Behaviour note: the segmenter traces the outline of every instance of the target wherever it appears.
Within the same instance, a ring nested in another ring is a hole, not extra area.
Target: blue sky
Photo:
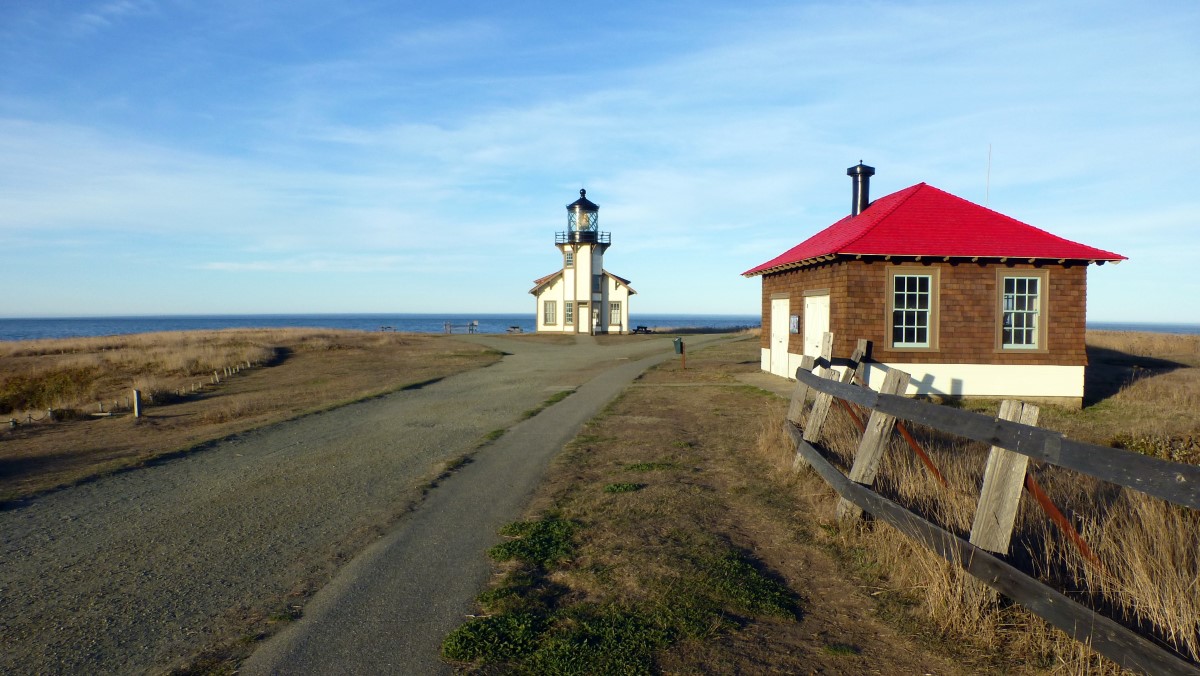
[[[566,225],[565,207],[585,187],[613,241],[605,266],[634,283],[633,312],[758,313],[760,282],[739,275],[844,216],[851,204],[847,167],[861,160],[875,167],[873,198],[923,181],[1070,239],[1127,255],[1126,263],[1089,268],[1089,320],[1200,322],[1200,191],[1192,174],[1200,146],[1200,4],[1193,2],[818,2],[438,3],[183,0],[9,1],[0,8],[0,316],[300,312],[534,312],[530,282],[561,265],[552,237]]]

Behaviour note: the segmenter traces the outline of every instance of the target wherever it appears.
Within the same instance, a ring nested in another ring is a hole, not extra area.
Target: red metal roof
[[[847,216],[779,256],[745,272],[745,277],[811,264],[838,255],[1045,259],[1095,262],[1126,260],[1124,256],[1071,241],[922,183],[877,199],[858,216]]]

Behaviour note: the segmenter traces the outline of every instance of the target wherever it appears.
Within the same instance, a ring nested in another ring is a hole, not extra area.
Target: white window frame
[[[622,326],[622,313],[621,302],[617,301],[609,301],[610,314],[610,318],[609,322],[610,326]]]
[[[544,300],[543,319],[543,325],[557,325],[557,305],[555,300]]]
[[[1047,270],[1027,269],[1010,269],[997,271],[997,349],[1004,351],[1046,351],[1047,303],[1049,288],[1049,274]],[[1030,293],[1030,281],[1034,289]]]
[[[904,351],[936,351],[938,347],[940,269],[935,267],[915,266],[896,266],[888,270],[887,281],[887,312],[886,333],[889,348]],[[897,327],[902,331],[911,330],[918,333],[912,335],[912,340],[896,340]],[[897,285],[899,280],[904,280],[904,289],[898,291]],[[920,280],[928,280],[925,289],[920,289]],[[923,329],[924,340],[916,340]],[[916,288],[909,288],[909,281],[916,284]]]
[[[564,326],[573,325],[574,321],[574,301],[564,301]]]
[[[574,251],[570,250],[564,250],[564,268],[574,268]]]

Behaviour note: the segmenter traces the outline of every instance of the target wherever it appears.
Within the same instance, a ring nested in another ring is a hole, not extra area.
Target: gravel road
[[[248,433],[181,458],[52,493],[0,514],[0,673],[132,673],[166,671],[245,626],[245,618],[286,609],[289,597],[313,579],[328,580],[334,568],[402,519],[417,501],[437,464],[473,448],[488,431],[509,427],[556,391],[577,387],[613,366],[671,349],[668,338],[600,346],[586,336],[575,345],[558,345],[488,336],[462,337],[509,353],[498,364],[455,376],[417,390],[405,391]]]

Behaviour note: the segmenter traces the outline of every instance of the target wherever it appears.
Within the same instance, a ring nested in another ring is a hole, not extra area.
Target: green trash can
[[[675,354],[683,354],[684,350],[684,345],[682,337],[678,337],[673,340],[674,346],[674,350]]]

